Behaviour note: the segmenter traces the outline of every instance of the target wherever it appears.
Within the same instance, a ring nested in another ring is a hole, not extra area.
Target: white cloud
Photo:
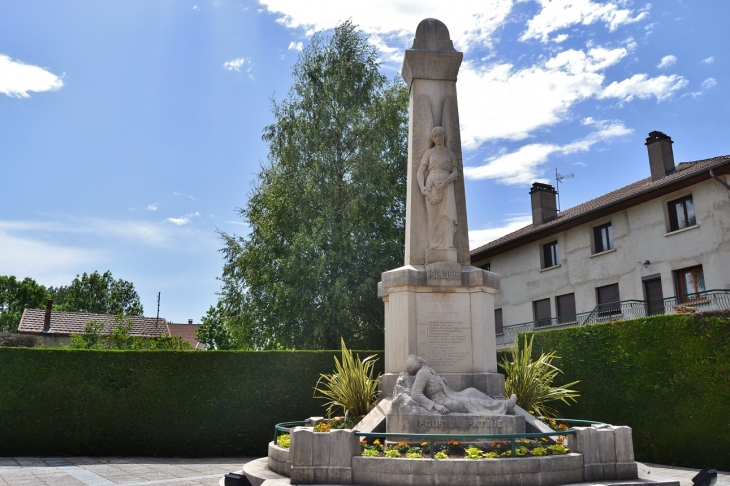
[[[151,211],[155,211],[158,210],[158,203],[154,203],[147,206],[147,209]]]
[[[23,278],[29,276],[46,285],[67,285],[76,274],[85,271],[104,270],[120,264],[125,260],[138,260],[144,251],[209,252],[219,246],[219,242],[212,232],[206,232],[155,222],[136,220],[119,220],[96,218],[75,218],[71,219],[53,219],[32,221],[14,220],[0,220],[0,268],[3,273]]]
[[[541,127],[557,124],[566,118],[570,109],[574,104],[587,99],[602,96],[604,76],[600,71],[617,63],[628,54],[629,50],[622,47],[614,49],[593,48],[585,52],[577,50],[566,50],[539,65],[516,70],[513,65],[496,63],[479,68],[468,62],[463,63],[459,76],[459,97],[470,102],[460,104],[460,117],[462,124],[462,142],[468,150],[488,140],[501,139],[519,140],[528,137],[531,132]]]
[[[200,7],[197,5],[193,5],[192,9],[196,11],[200,11]]]
[[[0,54],[0,92],[12,97],[21,98],[26,98],[30,97],[29,92],[35,92],[54,91],[60,89],[64,84],[62,78],[43,68],[37,66],[26,64],[20,61],[14,60],[7,56]]]
[[[716,57],[712,56],[700,61],[700,62],[704,64],[708,64],[708,65],[713,63]]]
[[[693,92],[686,93],[681,97],[690,96],[696,98],[700,97],[706,93],[709,90],[715,87],[718,83],[715,78],[706,78],[701,84],[701,90]]]
[[[230,71],[239,71],[247,63],[251,64],[251,60],[246,58],[241,57],[230,61],[228,61],[223,64],[224,68]]]
[[[689,82],[681,76],[677,75],[663,75],[653,78],[649,78],[647,74],[637,74],[632,77],[619,82],[614,82],[607,86],[599,98],[617,98],[623,101],[630,101],[636,97],[644,99],[654,96],[659,101],[663,101],[671,97],[674,93],[687,86]]]
[[[718,84],[716,79],[712,78],[709,78],[705,79],[701,85],[701,86],[705,91],[710,89],[714,87]]]
[[[190,219],[186,217],[182,216],[184,217],[175,218],[171,217],[166,219],[168,221],[178,226],[183,225],[190,223]]]
[[[185,225],[190,223],[192,217],[200,217],[200,212],[194,212],[178,218],[170,217],[165,220],[179,226]]]
[[[678,59],[676,56],[672,55],[667,55],[666,57],[665,55],[657,65],[657,67],[661,69],[665,69],[672,66],[676,63]]]
[[[598,22],[603,22],[607,24],[610,31],[616,30],[619,26],[639,21],[648,15],[647,11],[640,12],[637,16],[633,16],[633,10],[627,9],[620,9],[618,5],[624,2],[608,2],[604,4],[594,2],[590,0],[536,0],[543,7],[538,14],[527,22],[527,31],[521,36],[520,40],[536,39],[544,43],[550,41],[549,37],[553,32],[579,24],[588,25]]]
[[[506,218],[501,226],[469,231],[469,245],[472,250],[520,229],[532,223],[532,219],[531,215],[519,215]]]
[[[301,51],[303,50],[303,42],[297,42],[291,41],[288,47],[288,50],[292,50]]]
[[[437,18],[447,25],[457,48],[466,50],[475,45],[491,46],[491,36],[505,21],[513,6],[513,0],[463,1],[455,4],[438,0],[372,0],[368,2],[346,2],[334,0],[312,0],[305,2],[298,0],[259,0],[260,4],[269,12],[278,16],[277,22],[288,28],[304,30],[307,36],[317,31],[331,29],[341,22],[350,19],[361,29],[382,41],[395,42],[400,48],[411,43],[416,26],[424,18]]]
[[[192,200],[196,200],[196,198],[190,195],[183,194],[178,192],[173,192],[173,194],[174,196],[190,198]]]
[[[583,125],[590,126],[596,129],[585,137],[564,145],[545,143],[534,143],[525,145],[512,152],[501,153],[487,159],[486,164],[476,167],[464,167],[464,177],[471,179],[495,179],[500,183],[509,185],[518,184],[529,184],[536,181],[547,182],[539,177],[545,163],[554,155],[567,155],[589,151],[595,144],[630,134],[634,131],[626,127],[619,121],[601,121],[587,118],[582,121]]]
[[[89,268],[104,260],[104,252],[99,250],[92,250],[60,244],[54,241],[46,241],[23,234],[6,221],[0,221],[0,267],[4,275],[14,275],[20,278],[30,277],[46,285],[67,285],[70,280],[69,275],[73,276],[81,268]]]
[[[466,150],[472,149],[489,140],[520,140],[532,135],[536,130],[554,125],[568,119],[575,104],[590,99],[618,98],[621,102],[653,96],[662,101],[687,84],[681,76],[663,76],[651,78],[644,74],[626,79],[618,78],[606,88],[605,70],[628,56],[638,46],[630,36],[618,47],[609,48],[595,45],[590,40],[585,49],[569,49],[548,57],[538,57],[534,64],[525,66],[501,61],[488,62],[489,56],[478,60],[469,59],[462,64],[459,75],[459,98],[469,102],[460,104],[460,119],[462,126],[462,142]],[[303,2],[296,0],[258,0],[269,12],[277,16],[277,22],[291,29],[302,29],[308,35],[315,31],[333,28],[336,24],[349,18],[361,29],[370,34],[370,41],[379,51],[386,62],[398,66],[402,60],[404,47],[410,46],[416,26],[424,18],[435,17],[447,24],[457,49],[464,51],[476,46],[492,47],[492,37],[507,21],[515,0],[491,0],[484,2],[446,3],[440,0],[377,0],[359,3],[318,0]],[[578,24],[605,23],[611,30],[646,17],[649,5],[637,11],[624,8],[626,1],[618,0],[602,4],[587,0],[539,0],[542,8],[537,16],[530,20],[526,38],[554,37],[553,41],[566,41],[568,33],[552,34],[555,30]]]

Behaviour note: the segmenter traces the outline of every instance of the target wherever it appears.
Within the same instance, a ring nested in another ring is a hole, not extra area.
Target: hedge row
[[[722,470],[730,470],[730,342],[730,319],[717,315],[665,315],[630,321],[535,333],[536,352],[554,350],[562,357],[557,364],[565,374],[560,378],[566,382],[581,380],[577,387],[582,394],[577,403],[560,409],[565,417],[598,420],[632,427],[636,459],[640,461],[697,468],[712,467]]]
[[[183,457],[265,455],[267,443],[273,438],[273,424],[324,414],[323,401],[313,399],[313,388],[320,374],[332,372],[338,351],[258,352],[93,351],[87,350],[0,348],[0,456],[46,456],[113,455],[174,456]],[[376,373],[383,370],[382,352],[376,364]],[[361,358],[373,353],[360,351]]]

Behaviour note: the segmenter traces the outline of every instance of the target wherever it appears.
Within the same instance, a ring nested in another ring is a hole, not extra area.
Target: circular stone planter
[[[466,486],[470,485],[503,486],[551,486],[583,482],[583,454],[569,453],[556,456],[508,458],[471,460],[467,459],[420,459],[369,457],[357,456],[352,458],[352,484],[380,486],[421,485]]]

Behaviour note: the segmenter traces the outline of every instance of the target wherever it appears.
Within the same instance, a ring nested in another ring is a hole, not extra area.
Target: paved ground
[[[692,479],[699,471],[698,469],[692,469],[659,465],[644,463],[639,463],[639,477],[657,481],[658,479],[680,481],[680,486],[693,486]],[[718,477],[715,486],[730,486],[730,473],[726,472],[718,472]]]
[[[121,484],[129,486],[164,485],[176,486],[191,485],[204,485],[217,486],[224,473],[241,470],[243,464],[253,458],[217,458],[191,459],[108,457],[102,458],[79,457],[57,458],[15,457],[13,458],[0,458],[0,486],[41,486],[45,485],[62,486],[103,486]]]
[[[168,485],[172,486],[201,485],[217,486],[222,476],[227,472],[240,471],[243,464],[255,458],[217,458],[195,459],[145,458],[124,458],[114,457],[100,458],[80,457],[60,458],[16,457],[14,458],[0,458],[0,486],[105,486],[119,484],[129,486]],[[681,486],[692,486],[691,479],[699,470],[640,463],[639,470],[640,477],[654,480],[667,479],[680,481]],[[730,473],[719,473],[716,486],[730,486]]]

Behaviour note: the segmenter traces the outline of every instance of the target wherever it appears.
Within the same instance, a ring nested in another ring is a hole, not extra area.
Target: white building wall
[[[490,262],[492,271],[501,275],[501,288],[495,296],[495,308],[502,308],[504,326],[534,321],[532,301],[549,298],[551,302],[551,316],[556,317],[556,296],[575,293],[576,313],[591,311],[596,305],[596,287],[618,283],[621,300],[645,300],[642,278],[657,274],[661,275],[664,298],[675,296],[674,271],[702,264],[707,289],[730,289],[730,191],[715,180],[707,180],[690,187],[595,220],[591,222],[475,263],[479,265]],[[697,225],[674,232],[669,231],[667,202],[692,193]],[[593,227],[610,222],[613,226],[614,250],[592,255]],[[542,244],[558,240],[560,265],[547,269],[541,269]],[[652,263],[646,268],[641,264],[647,259]],[[721,176],[726,182],[730,178]]]

